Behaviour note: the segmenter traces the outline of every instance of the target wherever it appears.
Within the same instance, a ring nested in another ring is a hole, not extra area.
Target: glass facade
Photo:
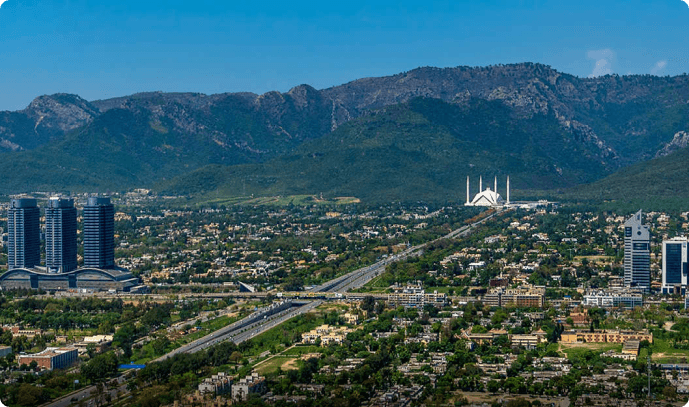
[[[109,198],[90,197],[83,209],[83,229],[84,251],[84,267],[106,269],[114,268],[114,208]]]
[[[30,268],[40,265],[40,212],[35,199],[25,198],[11,200],[10,207],[8,211],[8,270],[19,268]]]
[[[681,284],[682,280],[682,243],[675,243],[673,244],[667,244],[665,251],[665,262],[666,266],[665,271],[665,282],[668,284]]]
[[[688,268],[689,262],[688,263],[689,252],[687,239],[683,237],[679,238],[674,238],[663,242],[662,276],[662,294],[683,294],[686,292]]]
[[[75,270],[77,267],[77,214],[72,199],[51,198],[48,203],[45,213],[46,239],[46,267],[47,271],[60,273]]]
[[[650,291],[650,232],[648,226],[642,224],[642,213],[640,210],[625,222],[624,257],[624,278],[625,286],[642,288],[646,291]]]

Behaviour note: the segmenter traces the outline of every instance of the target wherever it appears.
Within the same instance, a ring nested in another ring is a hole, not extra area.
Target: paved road
[[[394,262],[404,260],[410,257],[421,255],[425,247],[440,240],[466,236],[472,232],[474,228],[502,212],[502,209],[470,225],[466,225],[443,236],[426,243],[411,247],[401,252],[374,264],[354,271],[313,288],[311,291],[316,292],[339,292],[343,293],[361,287],[377,276],[383,273],[387,265]]]
[[[95,401],[92,399],[88,399],[93,395],[95,395],[96,390],[96,386],[88,386],[75,393],[72,393],[65,397],[48,404],[42,405],[45,407],[67,407],[73,404],[72,400],[77,400],[73,403],[76,404],[80,401],[85,400],[85,406],[90,407],[95,406]],[[105,390],[111,394],[112,400],[116,400],[118,390],[123,394],[127,391],[123,373],[117,379],[119,386],[115,389]]]
[[[154,362],[166,359],[180,352],[193,353],[200,351],[225,340],[230,340],[237,344],[244,342],[297,316],[306,313],[322,304],[324,300],[315,300],[300,306],[290,308],[268,316],[264,319],[248,325],[241,326],[241,320],[232,324],[171,352],[153,361]],[[475,227],[499,214],[502,210],[495,213],[473,224],[464,226],[430,242],[408,248],[404,251],[382,260],[374,264],[354,271],[313,288],[312,292],[344,292],[361,287],[374,278],[385,271],[385,267],[392,262],[403,260],[409,257],[420,255],[426,246],[442,239],[467,236]],[[47,405],[47,407],[68,407],[75,396],[77,400],[89,397],[96,386],[90,386],[75,394]]]

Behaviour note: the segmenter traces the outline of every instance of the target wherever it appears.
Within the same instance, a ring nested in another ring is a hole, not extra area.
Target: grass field
[[[315,345],[298,345],[284,351],[282,354],[289,356],[299,356],[310,353],[321,353],[323,348]]]
[[[382,275],[375,277],[364,285],[364,287],[369,288],[377,288],[386,289],[389,287],[383,283],[382,279]]]
[[[618,352],[620,352],[622,348],[622,344],[608,343],[579,343],[575,344],[560,344],[560,351],[566,354],[567,358],[570,359],[577,357],[589,351],[593,351],[599,354],[611,350]]]
[[[260,374],[264,375],[274,373],[279,367],[284,371],[291,370],[295,370],[299,368],[298,361],[300,360],[296,357],[288,356],[277,355],[259,364],[254,366],[254,370]]]
[[[689,359],[689,350],[673,348],[671,343],[665,340],[655,338],[652,347],[651,345],[652,355],[652,360],[656,362],[667,363],[680,363],[682,358]],[[642,349],[639,356],[639,359],[645,359],[647,355],[646,349]]]

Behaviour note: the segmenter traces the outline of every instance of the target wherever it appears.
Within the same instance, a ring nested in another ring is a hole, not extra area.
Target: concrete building
[[[388,305],[392,307],[402,306],[410,308],[423,308],[426,304],[438,307],[442,307],[446,305],[447,301],[447,297],[445,293],[439,293],[435,291],[432,293],[426,293],[420,281],[416,283],[405,286],[394,285],[392,286],[393,292],[388,295]]]
[[[637,287],[642,289],[647,293],[650,289],[651,285],[650,256],[650,234],[649,227],[643,224],[641,209],[624,223],[624,282],[626,287]]]
[[[639,292],[631,290],[611,291],[600,290],[598,291],[591,291],[586,294],[583,299],[582,304],[588,307],[616,308],[620,307],[630,309],[639,306],[643,306],[643,295]]]
[[[39,329],[22,329],[21,327],[17,326],[12,326],[10,329],[12,333],[13,338],[24,336],[30,339],[34,338],[37,335],[42,335],[43,331]]]
[[[228,376],[225,372],[220,372],[208,378],[205,378],[202,383],[198,384],[198,390],[202,393],[220,395],[230,393],[232,389],[232,378]]]
[[[20,199],[12,199],[10,205],[8,212],[8,270],[19,268],[29,268],[40,265],[40,212],[35,199],[29,198],[22,198]]]
[[[23,355],[19,355],[18,360],[19,365],[26,364],[28,367],[34,360],[42,370],[46,370],[63,369],[69,367],[77,361],[78,357],[78,349],[71,347],[59,348],[49,347],[43,351],[35,354]]]
[[[114,208],[109,198],[95,197],[89,197],[83,211],[84,268],[110,269],[114,267]]]
[[[320,338],[320,344],[324,347],[333,344],[339,344],[343,343],[349,333],[353,331],[353,330],[346,327],[336,327],[325,324],[318,327],[308,332],[302,334],[302,342],[308,344],[315,344]]]
[[[507,289],[500,287],[493,289],[483,297],[483,303],[491,306],[500,307],[504,307],[509,305],[519,307],[532,307],[543,308],[545,304],[545,288],[541,287],[527,286],[517,288]]]
[[[685,295],[686,291],[689,268],[688,258],[689,252],[688,242],[686,237],[680,237],[663,241],[662,258],[662,283],[661,290],[663,294],[678,294]]]
[[[623,343],[635,340],[640,342],[646,340],[652,343],[653,341],[653,334],[646,330],[642,331],[614,330],[607,331],[605,330],[595,330],[593,333],[589,330],[572,330],[570,331],[566,331],[561,334],[561,343]]]
[[[547,342],[545,335],[525,334],[527,335],[518,335],[510,335],[510,342],[512,347],[523,347],[528,350],[536,349],[539,344]]]
[[[46,270],[51,273],[58,273],[69,272],[77,268],[77,213],[72,199],[63,199],[56,197],[51,197],[45,210],[46,244]]]
[[[236,383],[232,385],[232,399],[236,401],[247,401],[251,394],[263,394],[267,390],[264,377],[260,376],[256,373],[252,373],[252,374],[243,378]]]

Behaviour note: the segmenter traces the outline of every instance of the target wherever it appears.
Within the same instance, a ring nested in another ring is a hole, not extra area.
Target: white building
[[[507,178],[507,199],[505,200],[497,191],[497,177],[495,177],[494,188],[492,191],[488,186],[484,191],[482,183],[482,176],[479,180],[479,192],[475,195],[473,199],[470,199],[470,178],[467,176],[467,199],[465,205],[466,206],[499,207],[509,205],[510,201],[510,186],[509,175]]]

